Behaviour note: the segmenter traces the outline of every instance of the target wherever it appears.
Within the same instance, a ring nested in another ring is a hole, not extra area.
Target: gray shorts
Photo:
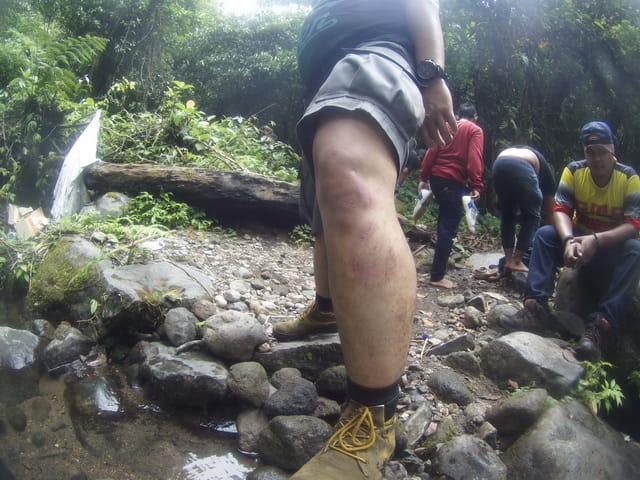
[[[326,109],[341,109],[349,111],[361,111],[369,115],[387,135],[389,141],[395,148],[398,172],[407,160],[412,139],[423,122],[425,112],[420,91],[414,79],[413,67],[407,59],[408,55],[401,54],[402,47],[385,42],[362,44],[359,48],[349,50],[335,66],[307,108],[297,126],[297,135],[302,148],[303,160],[300,171],[301,186],[300,205],[300,212],[304,220],[311,225],[313,233],[319,233],[322,228],[321,218],[315,196],[315,182],[313,170],[312,145],[318,118],[321,112]]]

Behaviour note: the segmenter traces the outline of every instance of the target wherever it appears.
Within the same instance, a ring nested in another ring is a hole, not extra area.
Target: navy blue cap
[[[605,122],[599,121],[593,121],[583,125],[581,132],[582,145],[603,144],[613,144],[613,135],[611,129]]]

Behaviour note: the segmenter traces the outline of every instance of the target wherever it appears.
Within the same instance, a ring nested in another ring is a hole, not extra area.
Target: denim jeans
[[[458,232],[460,222],[464,214],[462,202],[462,198],[466,193],[466,189],[465,185],[455,181],[439,177],[432,176],[429,181],[435,199],[439,206],[437,225],[437,237],[432,267],[430,277],[432,281],[439,281],[443,279],[445,275],[449,256],[453,245],[453,240],[456,236]]]
[[[501,211],[501,236],[503,248],[508,249],[514,248],[519,251],[526,252],[529,248],[540,222],[543,197],[537,176],[532,165],[523,159],[508,157],[500,157],[495,160],[492,169],[494,187]],[[520,230],[516,240],[516,223],[520,223]]]
[[[602,294],[598,300],[598,309],[614,327],[620,325],[630,311],[633,296],[637,288],[640,277],[640,240],[630,238],[620,245],[610,248],[599,248],[592,260],[580,269],[580,275],[585,275],[590,282],[596,285],[602,285]],[[555,275],[558,268],[563,265],[563,244],[554,226],[546,225],[537,230],[533,243],[533,249],[529,265],[526,298],[534,298],[545,304],[553,293]]]

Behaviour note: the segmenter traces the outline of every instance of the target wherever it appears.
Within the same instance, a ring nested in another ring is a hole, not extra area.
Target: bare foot
[[[449,280],[445,278],[442,279],[438,281],[429,281],[432,286],[445,288],[448,289],[452,289],[457,287],[458,286],[456,283]]]
[[[505,264],[505,270],[508,271],[528,272],[529,270],[528,268],[524,263],[520,262],[515,262],[517,263],[508,264],[510,263]]]

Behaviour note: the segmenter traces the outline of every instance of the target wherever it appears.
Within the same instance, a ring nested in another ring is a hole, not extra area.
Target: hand
[[[421,130],[426,144],[430,146],[435,145],[443,146],[451,140],[457,129],[457,123],[453,111],[451,94],[448,87],[443,79],[436,79],[423,89],[422,95],[426,116]]]
[[[566,242],[563,257],[565,266],[572,268],[576,268],[578,265],[578,261],[582,255],[582,251],[580,243],[574,238]]]
[[[477,190],[473,190],[470,192],[470,196],[473,201],[478,200],[480,197],[480,192],[476,191]]]
[[[572,268],[578,268],[589,263],[594,256],[598,248],[597,241],[593,235],[583,235],[575,238],[569,241],[565,247],[564,258],[565,265]]]

